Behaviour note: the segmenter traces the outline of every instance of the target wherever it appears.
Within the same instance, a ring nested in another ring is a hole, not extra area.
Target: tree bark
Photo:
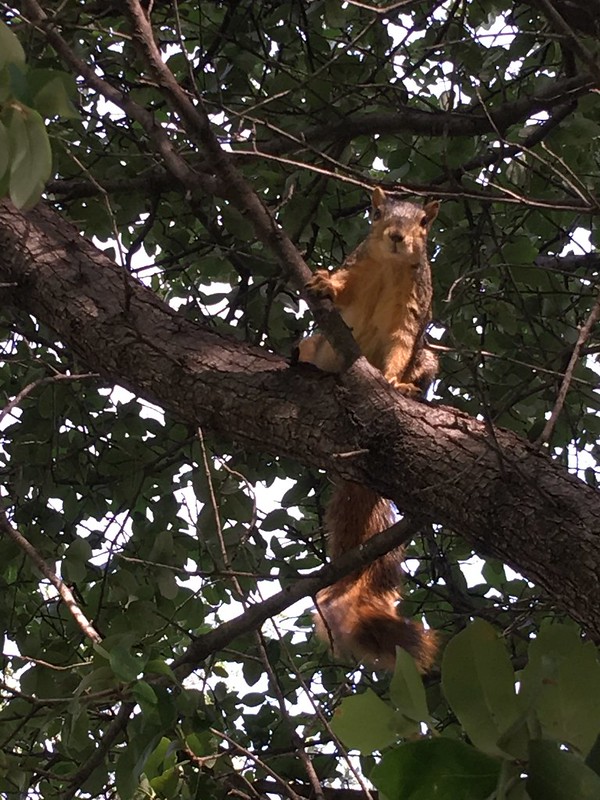
[[[0,298],[3,305],[31,313],[56,333],[88,367],[194,424],[199,424],[245,446],[294,459],[365,484],[392,498],[402,510],[457,531],[479,552],[498,557],[541,586],[594,636],[600,636],[600,506],[597,492],[511,432],[492,428],[451,408],[415,402],[400,396],[361,358],[342,376],[328,375],[306,365],[291,367],[280,357],[184,319],[115,264],[54,211],[42,206],[23,215],[6,202],[0,203]]]

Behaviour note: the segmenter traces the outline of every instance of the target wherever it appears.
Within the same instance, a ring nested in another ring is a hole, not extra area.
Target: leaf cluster
[[[485,554],[478,561],[459,531],[424,524],[406,550],[408,570],[402,613],[425,620],[449,641],[439,674],[422,681],[404,653],[392,679],[330,657],[313,635],[309,607],[295,608],[213,654],[184,680],[173,666],[191,642],[281,587],[290,586],[325,561],[324,515],[329,479],[288,459],[253,453],[211,431],[198,431],[97,376],[54,382],[50,378],[84,373],[85,367],[44,324],[2,302],[0,309],[0,386],[5,400],[22,397],[0,425],[0,495],[14,525],[71,587],[104,641],[93,648],[55,591],[12,540],[0,541],[0,617],[4,631],[0,718],[0,791],[8,797],[190,798],[314,792],[363,780],[339,742],[362,751],[362,768],[385,797],[529,800],[598,797],[596,649],[562,624],[562,612],[532,583]],[[532,2],[341,3],[329,1],[250,2],[152,3],[151,22],[165,62],[188,98],[207,111],[216,140],[311,266],[337,267],[367,234],[369,189],[378,184],[416,202],[440,196],[443,205],[432,236],[435,320],[429,335],[442,360],[432,398],[536,441],[553,408],[578,336],[597,299],[600,111],[580,46],[597,59],[597,40],[575,25],[575,42]],[[44,197],[184,317],[286,357],[313,323],[290,283],[289,267],[268,250],[215,174],[213,161],[175,112],[164,88],[148,68],[123,4],[66,2],[44,5],[74,58],[60,65],[44,24],[29,24],[31,2],[0,23],[0,193],[25,210]],[[554,454],[591,485],[596,485],[598,450],[597,332],[592,333],[575,365],[564,406],[548,441]],[[216,181],[214,194],[191,189],[167,168],[156,130],[193,174]],[[148,111],[153,124],[145,128],[128,103]],[[82,79],[82,65],[92,65],[96,82]]]

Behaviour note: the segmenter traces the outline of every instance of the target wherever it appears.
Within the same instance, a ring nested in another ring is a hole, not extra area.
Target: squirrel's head
[[[375,187],[372,196],[372,225],[369,240],[371,247],[377,247],[379,257],[393,257],[401,265],[417,266],[426,251],[426,242],[429,229],[439,210],[440,201],[432,201],[422,206],[394,199],[387,195],[381,187]]]

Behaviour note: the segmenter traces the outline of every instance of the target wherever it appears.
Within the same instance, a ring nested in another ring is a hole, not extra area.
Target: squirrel
[[[375,368],[380,369],[387,381],[406,396],[422,397],[437,372],[437,357],[425,346],[424,334],[431,317],[432,289],[431,272],[427,254],[427,234],[440,209],[438,200],[421,206],[393,199],[377,186],[372,193],[372,223],[368,236],[349,256],[338,271],[317,270],[307,285],[307,291],[330,298],[353,333],[361,352]],[[397,614],[396,603],[401,597],[399,589],[403,548],[398,548],[360,570],[317,593],[315,622],[318,636],[330,644],[335,654],[355,657],[386,669],[394,669],[397,645],[412,654],[421,672],[431,667],[437,649],[435,633]],[[394,520],[391,504],[371,489],[352,482],[341,481],[335,486],[325,514],[325,526],[329,535],[329,552],[334,559],[392,525]],[[324,370],[338,373],[341,369],[341,359],[323,335],[316,334],[299,342],[298,360],[311,363]]]

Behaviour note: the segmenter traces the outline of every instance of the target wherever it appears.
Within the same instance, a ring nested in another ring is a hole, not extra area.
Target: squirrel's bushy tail
[[[351,574],[317,593],[315,620],[318,635],[332,647],[334,653],[364,659],[378,667],[394,669],[397,645],[404,648],[413,656],[420,670],[425,671],[431,666],[436,652],[436,635],[419,624],[401,617],[396,610],[396,603],[400,598],[399,588],[403,548],[397,548],[358,572]],[[394,524],[390,503],[369,488],[353,483],[343,481],[336,486],[326,512],[326,525],[330,539],[330,555],[335,558]]]

